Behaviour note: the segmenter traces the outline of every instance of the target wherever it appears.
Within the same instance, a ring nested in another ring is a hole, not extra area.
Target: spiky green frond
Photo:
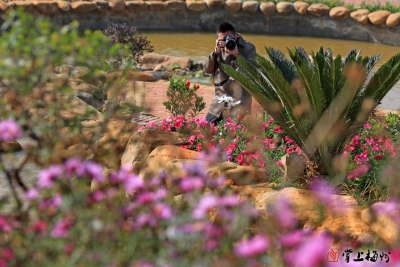
[[[357,55],[357,53],[355,49],[352,49],[344,59],[342,63],[342,68],[348,64],[348,62],[353,61],[356,59]]]
[[[279,68],[285,78],[288,82],[290,84],[291,84],[293,80],[297,79],[298,77],[296,73],[296,69],[292,61],[288,60],[282,52],[278,49],[277,49],[270,47],[266,47],[266,51],[270,59],[274,64],[277,68]]]

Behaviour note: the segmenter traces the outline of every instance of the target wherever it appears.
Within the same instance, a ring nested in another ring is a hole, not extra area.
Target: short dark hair
[[[235,34],[235,30],[234,26],[229,23],[225,22],[219,25],[217,29],[217,33],[222,33],[230,31],[234,34]]]

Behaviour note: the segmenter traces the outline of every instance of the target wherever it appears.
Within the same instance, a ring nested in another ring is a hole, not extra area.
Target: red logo
[[[339,258],[339,252],[335,252],[332,248],[331,251],[327,253],[326,262],[338,262]]]

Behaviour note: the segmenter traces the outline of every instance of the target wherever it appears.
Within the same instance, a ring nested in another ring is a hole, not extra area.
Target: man
[[[220,24],[217,30],[217,37],[215,49],[208,57],[205,62],[204,67],[205,73],[212,74],[215,87],[215,95],[212,100],[210,108],[206,116],[206,120],[210,123],[217,123],[224,118],[223,111],[227,104],[219,99],[224,96],[232,97],[236,103],[236,101],[240,100],[239,108],[241,109],[240,113],[250,113],[252,98],[250,94],[235,81],[224,72],[222,68],[222,64],[227,64],[233,66],[238,55],[242,56],[247,60],[255,58],[256,49],[252,43],[244,40],[240,34],[235,32],[235,28],[229,23],[224,23]],[[220,78],[218,81],[214,81],[214,76],[218,76],[216,74],[217,72]],[[227,48],[224,42],[228,39],[230,43]],[[232,46],[231,38],[234,38],[236,45]]]

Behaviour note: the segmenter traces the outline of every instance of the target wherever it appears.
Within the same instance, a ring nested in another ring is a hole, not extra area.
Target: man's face
[[[219,35],[217,35],[219,40],[223,40],[228,36],[235,37],[235,35],[230,31],[226,31],[228,32],[221,32],[217,34]]]

